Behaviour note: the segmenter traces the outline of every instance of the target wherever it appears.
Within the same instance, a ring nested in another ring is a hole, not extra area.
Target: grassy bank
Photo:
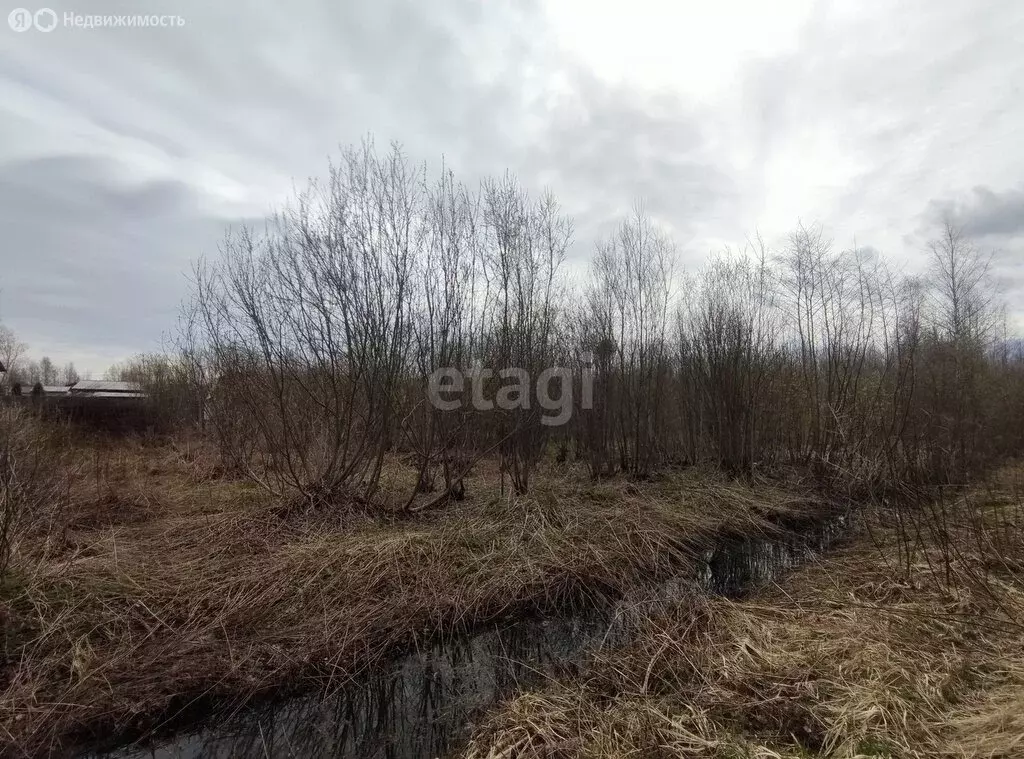
[[[990,489],[978,490],[927,515],[878,518],[869,536],[741,602],[697,597],[652,618],[632,647],[600,654],[583,677],[516,698],[479,727],[466,759],[509,757],[909,757],[1008,757],[1024,755],[1024,528],[1019,471],[1003,471]]]
[[[0,737],[9,756],[57,751],[89,736],[131,733],[173,720],[197,704],[232,703],[285,688],[333,684],[418,636],[460,629],[530,609],[578,601],[586,595],[616,595],[688,566],[696,550],[722,535],[777,531],[779,522],[821,513],[827,505],[804,488],[763,483],[743,487],[707,471],[686,470],[641,484],[617,480],[592,483],[583,472],[563,465],[541,473],[529,498],[495,498],[497,472],[484,463],[470,481],[467,500],[411,519],[340,510],[281,516],[278,505],[253,488],[218,471],[202,445],[78,444],[66,464],[70,499],[59,512],[34,517],[35,526],[19,544],[3,589],[4,663],[0,712]],[[396,461],[389,466],[388,479],[399,490],[415,472]]]

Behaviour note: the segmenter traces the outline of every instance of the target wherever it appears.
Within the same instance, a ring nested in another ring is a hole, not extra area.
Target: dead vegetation
[[[775,250],[756,237],[745,251],[716,255],[700,271],[680,275],[671,236],[639,205],[598,248],[589,276],[570,278],[563,266],[573,226],[551,194],[534,196],[510,174],[467,188],[447,170],[432,176],[395,146],[379,153],[368,139],[330,167],[328,183],[313,182],[260,231],[240,227],[227,236],[219,258],[198,262],[171,355],[140,356],[114,373],[144,386],[160,429],[177,435],[175,443],[83,441],[49,447],[35,422],[7,424],[0,442],[0,564],[3,655],[0,738],[12,752],[53,752],[80,738],[166,724],[206,706],[313,684],[335,685],[411,641],[537,608],[623,594],[684,568],[717,538],[783,529],[830,508],[829,498],[886,503],[881,552],[850,552],[821,574],[805,573],[788,590],[754,605],[702,600],[652,622],[647,635],[583,684],[523,697],[479,736],[475,752],[554,754],[823,752],[841,755],[932,750],[945,691],[967,694],[953,674],[998,650],[997,638],[968,639],[967,616],[1007,626],[1017,610],[1018,534],[1002,548],[978,511],[928,501],[907,509],[907,497],[970,483],[1024,450],[1024,348],[1010,337],[985,254],[949,222],[930,246],[930,265],[920,276],[904,275],[867,249],[839,249],[821,226],[800,226]],[[951,604],[966,604],[950,622],[934,621]],[[995,718],[980,705],[972,725]],[[1003,681],[984,681],[996,699]]]
[[[7,633],[0,711],[0,733],[11,754],[56,751],[71,739],[100,734],[123,734],[191,713],[200,704],[235,702],[284,688],[339,684],[348,676],[420,636],[437,635],[531,609],[618,595],[686,567],[697,549],[719,534],[778,530],[778,524],[818,513],[828,505],[812,494],[763,482],[754,490],[702,469],[678,472],[644,483],[614,479],[593,483],[582,469],[562,466],[543,473],[529,497],[471,497],[442,511],[415,517],[330,510],[277,516],[274,501],[246,481],[211,474],[200,444],[79,443],[66,466],[70,497],[48,527],[23,537],[2,594]],[[474,473],[472,493],[496,493],[497,466],[485,463]],[[385,466],[381,487],[401,489],[417,470],[396,463]]]
[[[644,631],[628,649],[600,653],[583,678],[517,697],[479,728],[466,757],[764,757],[1012,757],[1024,753],[1024,654],[1020,643],[1024,625],[1024,592],[1021,490],[1004,476],[995,491],[977,492],[948,505],[944,541],[927,529],[903,528],[890,514],[858,543],[743,601],[695,597],[650,620]]]

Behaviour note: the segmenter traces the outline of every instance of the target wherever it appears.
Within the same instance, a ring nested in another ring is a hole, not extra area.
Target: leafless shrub
[[[765,404],[771,399],[781,363],[780,318],[774,303],[772,275],[762,246],[759,257],[714,258],[689,290],[693,293],[681,315],[680,346],[681,370],[691,378],[696,400],[688,409],[700,432],[708,434],[719,465],[732,472],[749,471],[759,452],[771,451],[764,441],[761,428],[771,413]]]
[[[467,370],[472,359],[479,316],[476,302],[480,259],[480,232],[481,218],[479,198],[457,182],[450,171],[444,171],[438,181],[427,191],[421,257],[415,274],[422,285],[417,294],[413,324],[416,382],[405,406],[411,409],[402,420],[402,431],[417,457],[417,492],[432,492],[435,488],[435,478],[439,472],[443,479],[442,497],[462,498],[465,491],[463,474],[467,464],[465,453],[476,445],[468,412],[464,409],[446,412],[429,403],[422,393],[434,369],[446,367]],[[412,508],[414,492],[405,506]]]
[[[528,489],[531,472],[542,451],[547,432],[541,421],[542,410],[529,400],[530,382],[556,363],[557,302],[562,294],[559,272],[572,234],[571,222],[562,214],[554,197],[548,193],[533,201],[509,174],[501,180],[488,180],[483,187],[484,219],[486,227],[486,243],[482,261],[486,290],[483,356],[486,367],[495,367],[498,376],[491,379],[489,386],[493,398],[508,393],[510,401],[518,401],[527,393],[526,402],[508,409],[497,403],[495,433],[497,437],[503,472],[508,473],[515,493],[525,493]]]
[[[675,249],[671,239],[655,225],[639,204],[613,236],[599,246],[593,265],[593,289],[590,294],[588,316],[599,331],[594,335],[597,357],[596,378],[604,405],[592,418],[602,426],[594,431],[594,439],[603,449],[609,439],[614,439],[621,469],[640,477],[648,475],[664,455],[665,381],[669,372],[668,315],[671,299]],[[595,470],[606,469],[611,462],[598,460],[591,465]]]
[[[572,240],[572,223],[549,192],[533,198],[510,173],[468,189],[448,169],[429,182],[426,169],[411,166],[397,147],[382,156],[368,143],[346,152],[326,183],[314,183],[260,233],[242,228],[226,239],[222,260],[197,266],[194,297],[182,322],[181,361],[136,367],[154,383],[174,386],[174,400],[213,432],[226,464],[278,494],[297,493],[307,501],[368,497],[375,491],[386,452],[402,452],[417,468],[416,488],[405,505],[411,511],[463,496],[465,474],[480,455],[496,454],[516,493],[527,492],[536,466],[553,446],[557,463],[583,458],[595,478],[620,472],[646,478],[665,465],[710,462],[738,475],[777,465],[808,467],[818,478],[868,494],[890,488],[967,481],[972,472],[1024,446],[1020,425],[1021,362],[1012,358],[985,257],[949,224],[931,246],[932,268],[919,278],[897,274],[874,249],[838,249],[820,225],[797,226],[780,250],[772,251],[759,236],[742,255],[723,251],[677,289],[674,243],[639,206],[597,250],[588,278],[567,287],[563,263]],[[519,403],[542,373],[555,367],[572,368],[575,414],[556,432],[544,425],[536,403]],[[447,397],[460,401],[444,411],[426,399],[431,376],[444,367],[473,378]]]
[[[411,338],[410,303],[421,186],[420,177],[396,147],[381,158],[369,143],[346,153],[340,165],[332,166],[328,184],[313,184],[292,207],[278,215],[262,236],[243,229],[226,239],[222,260],[197,267],[195,298],[199,329],[215,381],[212,415],[221,436],[238,461],[259,483],[276,493],[297,492],[308,501],[330,500],[355,487],[360,497],[373,493],[397,423],[396,397],[407,374]]]

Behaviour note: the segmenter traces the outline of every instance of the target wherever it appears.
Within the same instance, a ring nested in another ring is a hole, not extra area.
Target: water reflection
[[[439,642],[412,653],[332,695],[307,696],[255,707],[151,747],[128,747],[102,757],[347,757],[401,759],[444,756],[467,738],[472,721],[517,690],[537,685],[542,679],[572,672],[586,653],[601,645],[617,645],[629,637],[630,618],[635,618],[636,607],[621,605],[571,616],[516,621],[461,638]],[[733,595],[770,580],[823,549],[846,530],[846,519],[839,518],[789,537],[776,539],[750,538],[727,541],[705,553],[700,571],[662,584],[651,595],[651,601],[664,601],[692,591],[695,583],[709,592]]]
[[[808,529],[801,530],[799,535],[788,535],[778,539],[746,538],[723,541],[715,549],[707,551],[702,557],[704,561],[698,580],[699,584],[710,592],[720,595],[737,596],[753,587],[769,582],[789,570],[807,561],[809,557],[823,550],[848,531],[848,517],[840,516]]]

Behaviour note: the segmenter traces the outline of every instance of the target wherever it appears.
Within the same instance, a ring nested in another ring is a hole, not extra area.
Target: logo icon
[[[34,23],[37,29],[42,32],[51,32],[57,26],[57,15],[52,9],[46,8],[40,8],[34,15]]]
[[[33,26],[33,14],[29,10],[22,8],[16,8],[9,13],[8,20],[9,26],[16,32],[25,32]]]
[[[24,32],[34,27],[42,32],[51,32],[56,28],[58,21],[56,12],[49,8],[41,8],[34,13],[26,8],[16,8],[9,13],[8,20],[9,26],[16,32]]]

